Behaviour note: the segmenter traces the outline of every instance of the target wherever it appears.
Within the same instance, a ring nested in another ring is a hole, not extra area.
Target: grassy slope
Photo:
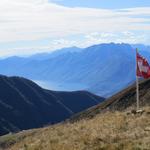
[[[9,150],[133,150],[149,150],[150,148],[150,107],[145,108],[146,112],[142,115],[127,114],[127,112],[107,112],[99,114],[94,117],[90,119],[84,119],[74,123],[70,123],[60,124],[40,129],[25,131],[14,135],[10,135],[4,136],[0,138],[0,147],[4,150],[5,148]]]
[[[136,107],[136,89],[134,83],[133,85],[121,91],[113,96],[109,98],[105,101],[99,104],[88,109],[78,113],[73,116],[72,116],[71,120],[74,121],[76,121],[87,118],[91,118],[98,114],[102,112],[109,111],[114,111],[118,110],[119,111],[128,110]],[[146,106],[150,106],[150,79],[146,80],[144,80],[140,81],[140,106],[141,108]]]

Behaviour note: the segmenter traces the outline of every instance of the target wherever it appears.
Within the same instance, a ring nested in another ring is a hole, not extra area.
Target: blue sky
[[[127,8],[138,7],[146,7],[150,6],[150,1],[148,0],[52,0],[54,2],[58,4],[70,7],[87,7],[98,8],[115,9]],[[50,0],[49,0],[50,3],[51,0]]]
[[[0,56],[25,55],[30,55],[36,53],[43,52],[47,52],[64,47],[78,46],[79,47],[86,47],[95,44],[112,42],[121,43],[121,42],[128,43],[140,43],[150,45],[150,0],[124,0],[126,1],[118,0],[0,0]]]

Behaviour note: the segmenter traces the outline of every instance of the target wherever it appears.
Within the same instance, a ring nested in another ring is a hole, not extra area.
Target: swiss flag
[[[150,66],[147,60],[143,57],[137,52],[136,52],[137,66],[137,71],[136,69],[137,76],[145,78],[145,79],[150,78]]]

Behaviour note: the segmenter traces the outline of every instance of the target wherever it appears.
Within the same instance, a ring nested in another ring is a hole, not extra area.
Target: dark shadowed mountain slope
[[[40,127],[44,125],[56,123],[64,120],[69,117],[73,114],[83,110],[94,105],[95,105],[104,100],[103,98],[99,97],[85,91],[69,92],[61,92],[51,91],[43,89],[37,85],[33,82],[24,78],[18,77],[12,77],[0,76],[0,135],[7,134],[5,133],[17,131],[25,129]]]
[[[94,115],[101,113],[99,112],[104,112],[108,110],[114,111],[118,110],[119,111],[123,111],[130,108],[136,108],[136,90],[135,85],[133,85],[129,87],[115,95],[98,105],[88,109],[87,110],[73,116],[72,119],[73,120],[79,120],[85,118],[90,118],[96,116]],[[150,80],[145,80],[140,82],[140,104],[141,108],[145,106],[150,106]]]

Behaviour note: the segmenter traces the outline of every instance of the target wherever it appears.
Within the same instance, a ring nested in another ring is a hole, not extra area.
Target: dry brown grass
[[[131,114],[129,115],[125,112],[118,112],[110,113],[112,112],[107,112],[103,114],[100,114],[91,119],[87,120],[82,120],[72,124],[70,123],[60,124],[40,129],[27,131],[14,135],[10,135],[6,137],[0,138],[0,145],[7,143],[6,149],[11,150],[150,150],[150,130],[149,132],[150,124],[150,115],[149,113],[150,107],[146,107],[146,112],[142,115],[135,115]],[[10,137],[13,137],[13,143],[9,143]]]

